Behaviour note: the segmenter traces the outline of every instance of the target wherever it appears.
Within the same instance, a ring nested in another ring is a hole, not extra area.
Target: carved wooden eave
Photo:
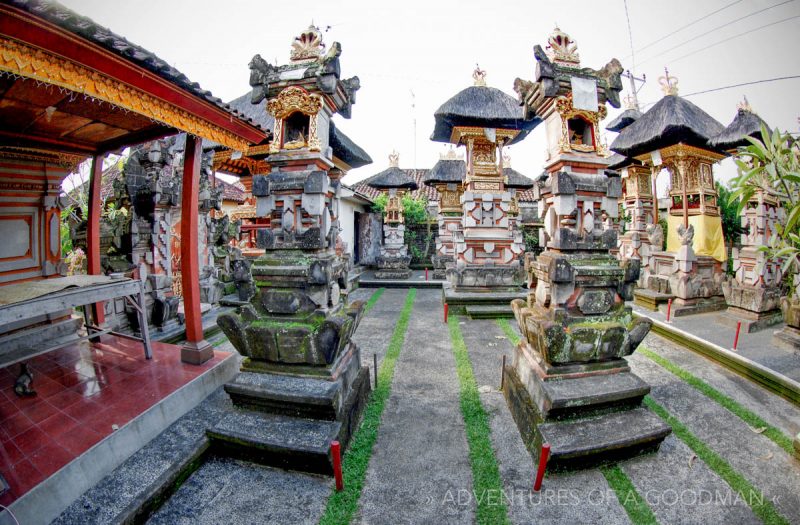
[[[133,62],[117,55],[95,43],[45,20],[9,5],[0,5],[0,71],[72,91],[148,118],[164,127],[161,135],[177,130],[211,140],[234,150],[243,151],[251,144],[258,144],[265,140],[266,132],[195,93],[189,91]]]

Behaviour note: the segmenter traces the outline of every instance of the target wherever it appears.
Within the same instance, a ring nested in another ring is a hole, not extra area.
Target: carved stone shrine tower
[[[629,299],[638,274],[638,261],[632,260],[622,267],[610,251],[616,244],[616,233],[608,220],[617,215],[620,184],[618,173],[606,169],[608,160],[596,137],[597,124],[605,113],[605,102],[618,106],[622,66],[614,59],[600,71],[579,67],[576,44],[558,28],[550,38],[547,52],[537,45],[534,52],[537,63],[535,82],[517,80],[516,85],[527,114],[546,119],[551,156],[546,180],[540,179],[535,189],[544,223],[542,245],[546,250],[535,259],[530,257],[525,261],[531,287],[527,300],[516,299],[511,304],[523,338],[514,352],[512,364],[504,369],[504,395],[530,453],[537,455],[543,442],[551,445],[550,465],[583,468],[604,460],[656,449],[669,431],[667,424],[639,404],[651,388],[631,372],[625,357],[633,353],[650,329],[650,320],[634,319],[624,300]]]
[[[257,217],[269,217],[269,227],[258,230],[257,245],[266,252],[251,265],[257,293],[237,314],[222,315],[217,322],[244,358],[241,374],[224,387],[235,404],[244,409],[224,419],[208,432],[221,449],[279,466],[326,473],[332,472],[329,453],[330,441],[339,440],[345,447],[359,419],[369,387],[368,369],[361,366],[360,351],[350,339],[361,319],[363,302],[344,303],[341,297],[347,286],[348,261],[336,255],[341,172],[334,170],[328,134],[330,119],[337,112],[348,118],[359,84],[358,78],[340,79],[340,45],[335,42],[326,53],[319,30],[311,26],[294,40],[290,64],[275,67],[256,56],[251,63],[252,104],[267,98],[267,109],[275,119],[274,139],[264,150],[271,173],[254,175],[252,191],[257,201]]]

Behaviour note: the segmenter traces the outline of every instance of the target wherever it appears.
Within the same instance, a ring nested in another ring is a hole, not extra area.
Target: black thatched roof
[[[607,167],[607,169],[612,170],[619,170],[628,166],[635,165],[641,165],[642,163],[636,159],[615,153],[611,157],[607,158],[610,163]]]
[[[739,109],[733,121],[719,134],[714,137],[708,142],[713,146],[719,149],[726,150],[733,150],[740,146],[745,146],[750,144],[745,137],[761,138],[761,126],[766,124],[758,115],[746,109]]]
[[[631,157],[672,145],[682,143],[704,148],[717,149],[708,143],[711,138],[721,133],[724,127],[716,120],[694,104],[675,95],[666,95],[640,118],[622,130],[609,148],[618,153]]]
[[[380,189],[403,188],[413,190],[418,188],[417,182],[408,175],[405,170],[393,166],[370,178],[367,185],[373,188]]]
[[[459,183],[463,181],[466,175],[466,164],[464,160],[456,159],[440,159],[431,169],[424,181],[426,185],[438,183]]]
[[[511,143],[519,142],[542,120],[537,117],[528,121],[523,118],[523,110],[518,101],[514,98],[498,89],[485,86],[471,86],[461,91],[446,102],[434,113],[435,121],[435,127],[430,140],[441,142],[450,142],[453,126],[471,126],[489,128],[513,129],[522,131]]]
[[[526,190],[532,188],[534,185],[534,181],[526,176],[509,167],[503,168],[503,175],[507,177],[506,187],[522,190]]]
[[[52,0],[4,0],[8,4],[32,14],[105,49],[128,61],[153,73],[197,97],[213,104],[240,119],[256,124],[249,119],[247,114],[243,114],[202,88],[195,82],[191,82],[189,78],[153,53],[98,24],[89,18],[79,14]]]
[[[619,115],[606,126],[607,131],[619,132],[640,118],[642,114],[639,110],[630,108],[632,109],[627,109]]]
[[[373,163],[372,159],[365,151],[342,132],[331,121],[330,126],[329,142],[335,156],[353,168],[357,168]]]

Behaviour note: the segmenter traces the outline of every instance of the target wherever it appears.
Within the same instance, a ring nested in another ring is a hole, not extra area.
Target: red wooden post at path
[[[201,138],[187,134],[184,163],[181,209],[181,274],[185,317],[186,339],[181,352],[182,361],[193,364],[201,364],[213,357],[213,348],[204,338],[201,315],[199,277],[198,233],[199,197],[199,180],[201,169]]]
[[[444,303],[444,323],[447,323],[448,321],[448,304],[446,303]]]
[[[333,461],[333,465],[336,488],[337,492],[343,490],[343,479],[341,461],[341,452],[340,443],[337,441],[332,441],[331,446],[331,452]]]
[[[672,298],[668,299],[667,311],[666,318],[666,322],[670,323],[670,318],[671,310]]]
[[[425,268],[425,280],[428,281],[428,268]]]
[[[92,275],[102,275],[100,260],[100,218],[102,214],[101,189],[103,160],[103,155],[93,156],[89,185],[89,199],[87,223],[87,274]],[[103,302],[91,305],[92,319],[96,326],[100,326],[105,323]]]
[[[741,326],[741,321],[737,321],[737,325],[736,330],[735,337],[733,345],[733,350],[735,351],[737,350],[739,337]]]
[[[540,454],[538,469],[534,485],[533,490],[538,492],[541,488],[542,483],[546,468],[547,462],[549,458],[550,450],[550,444],[545,442],[542,446]]]

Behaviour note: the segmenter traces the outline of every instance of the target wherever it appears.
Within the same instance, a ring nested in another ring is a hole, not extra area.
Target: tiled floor
[[[34,376],[33,387],[38,395],[21,399],[12,390],[19,371],[18,365],[0,369],[0,471],[12,488],[0,498],[1,505],[9,504],[121,426],[142,413],[168,395],[222,361],[227,354],[216,351],[213,359],[198,367],[180,362],[180,347],[161,343],[153,343],[153,360],[145,360],[141,343],[111,336],[104,336],[101,343],[74,345],[36,357],[28,362]]]

